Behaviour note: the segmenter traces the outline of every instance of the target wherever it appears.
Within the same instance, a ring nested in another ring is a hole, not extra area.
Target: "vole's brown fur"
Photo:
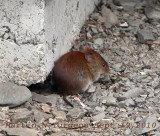
[[[105,74],[109,72],[109,68],[107,63],[100,55],[100,54],[95,51],[91,49],[86,49],[82,51],[75,51],[67,53],[58,59],[53,70],[53,77],[57,85],[59,91],[62,92],[64,101],[73,107],[73,106],[66,98],[67,95],[71,95],[80,93],[88,89],[88,88],[93,82],[98,80],[100,77],[100,76]]]

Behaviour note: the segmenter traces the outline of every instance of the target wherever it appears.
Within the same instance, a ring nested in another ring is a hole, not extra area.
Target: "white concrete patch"
[[[19,84],[28,85],[44,81],[52,69],[55,61],[58,57],[67,52],[71,47],[71,43],[76,37],[79,33],[82,26],[89,13],[93,11],[95,4],[99,0],[73,0],[75,1],[67,0],[4,0],[0,0],[0,50],[0,82],[6,82],[10,81]]]

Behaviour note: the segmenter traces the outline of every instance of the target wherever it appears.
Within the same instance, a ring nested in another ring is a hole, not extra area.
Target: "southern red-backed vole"
[[[62,56],[56,61],[55,66],[53,70],[53,77],[55,81],[59,91],[62,92],[64,101],[68,104],[73,107],[73,106],[66,98],[67,95],[71,95],[80,93],[88,89],[88,88],[92,83],[96,81],[103,75],[104,75],[109,72],[109,68],[107,62],[102,58],[100,54],[95,51],[91,49],[87,48],[82,51],[75,51],[67,53]]]

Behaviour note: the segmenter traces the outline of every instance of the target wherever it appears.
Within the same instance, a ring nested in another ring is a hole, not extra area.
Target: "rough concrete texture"
[[[83,23],[87,17],[89,13],[93,11],[95,4],[99,0],[76,0],[72,1],[68,0],[21,0],[0,0],[0,50],[0,82],[5,82],[9,81],[14,82],[18,84],[29,85],[35,83],[44,81],[52,69],[55,61],[59,56],[67,52],[71,47],[71,42],[75,39],[78,34]]]

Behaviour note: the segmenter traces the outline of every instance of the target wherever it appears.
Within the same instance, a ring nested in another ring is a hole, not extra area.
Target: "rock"
[[[57,97],[59,97],[55,94],[50,95],[46,96],[40,94],[34,93],[33,92],[32,99],[32,100],[42,103],[52,103],[50,104],[55,105],[57,101]]]
[[[31,98],[31,93],[30,91],[27,87],[23,86],[19,86],[13,83],[11,83],[7,82],[9,83],[0,83],[0,106],[4,106],[15,107],[22,104],[28,100],[29,100],[30,96]]]
[[[122,56],[123,54],[123,53],[120,49],[116,49],[115,51],[117,55]]]
[[[52,94],[44,97],[48,98],[47,99],[47,102],[45,103],[51,103],[52,105],[56,105],[57,103],[57,98],[60,96],[57,94]]]
[[[38,136],[38,131],[32,129],[26,128],[10,128],[5,130],[8,135],[9,136]]]
[[[137,33],[138,41],[141,43],[145,43],[147,41],[153,41],[154,39],[152,32],[148,30],[139,30]]]
[[[128,136],[131,132],[131,130],[130,129],[126,129],[124,133],[126,136]]]
[[[94,106],[98,103],[91,101],[89,101],[85,103],[87,105],[91,107],[92,106]]]
[[[13,115],[11,117],[11,122],[14,123],[24,122],[27,123],[27,121],[31,121],[32,119],[33,111],[29,111],[28,109],[24,108],[22,109],[17,109]]]
[[[34,111],[34,117],[35,121],[39,124],[44,122],[46,120],[52,117],[52,115],[51,114],[47,114],[40,111],[36,111],[38,110]]]
[[[128,98],[140,96],[138,95],[145,93],[145,92],[146,91],[141,88],[134,88],[130,90],[123,94],[125,95],[121,96],[124,97]]]
[[[90,29],[94,32],[93,33],[97,34],[98,33],[97,29],[93,28]]]
[[[63,136],[67,134],[63,131],[59,131],[61,132],[57,132],[50,135],[51,136]],[[54,133],[54,130],[53,131]]]
[[[53,133],[56,133],[61,132],[61,129],[59,128],[53,128],[51,129]],[[56,135],[51,135],[54,136]]]
[[[123,63],[117,63],[113,65],[113,69],[117,72],[120,72],[122,69],[121,70],[122,64]]]
[[[101,12],[104,20],[105,26],[106,28],[110,28],[114,25],[118,24],[118,19],[116,15],[109,9],[105,6],[102,6],[102,11]]]
[[[74,118],[75,119],[80,117],[84,115],[83,111],[81,110],[83,109],[78,108],[74,108],[70,110],[69,110],[67,114],[67,117]]]
[[[108,62],[108,57],[105,55],[101,54],[101,55],[106,62]]]
[[[108,106],[112,106],[115,105],[113,106],[117,105],[116,102],[116,98],[111,96],[106,96],[102,98],[101,101],[102,103]]]
[[[104,106],[102,107],[96,106],[96,108],[95,109],[100,112],[104,112],[105,108]]]
[[[56,119],[49,118],[49,122],[50,124],[54,124],[58,122]]]
[[[33,93],[32,96],[32,100],[42,103],[46,103],[47,102],[47,98],[43,95],[37,94],[38,93]]]
[[[102,38],[99,38],[94,40],[94,44],[101,45],[103,45],[104,41]]]
[[[92,13],[90,17],[95,20],[97,20],[99,16],[99,13]]]
[[[57,119],[59,121],[66,120],[66,113],[63,111],[52,111],[52,113],[55,117],[55,119]]]
[[[122,23],[118,25],[125,28],[128,27],[128,23],[126,22]]]
[[[148,76],[146,79],[142,79],[141,82],[144,83],[148,83],[152,81],[153,80],[152,77]]]
[[[144,67],[143,65],[141,69],[143,70],[144,69],[151,69],[151,65],[145,65]]]
[[[50,113],[51,112],[51,108],[48,104],[44,104],[43,102],[42,106],[42,110],[47,113]]]
[[[125,103],[126,103],[126,106],[134,106],[135,104],[135,102],[130,98],[131,99],[127,99]]]
[[[91,32],[87,32],[87,36],[88,38],[92,38]]]
[[[81,135],[77,132],[73,132],[75,131],[71,132],[73,131],[67,133],[71,136],[78,136]]]
[[[139,122],[143,119],[142,118],[138,116],[137,118],[136,116],[135,122]]]
[[[136,1],[134,0],[128,0],[130,1],[126,0],[114,0],[114,4],[118,6],[123,6],[124,10],[128,11],[129,10],[133,10],[135,5],[136,5]]]
[[[0,126],[2,126],[1,121],[3,121],[7,119],[8,118],[9,108],[7,107],[0,107]]]
[[[89,91],[86,91],[90,93],[95,92],[96,88],[96,86],[92,85],[91,85],[88,90]]]
[[[100,113],[92,117],[93,119],[93,121],[99,121],[103,119],[104,117],[105,119],[105,112],[101,112],[103,113]]]
[[[160,4],[158,5],[148,5],[145,9],[145,15],[148,17],[146,18],[153,19],[159,20],[160,18],[160,10],[159,6],[160,8]]]
[[[0,120],[5,120],[7,118],[6,113],[2,112],[0,112]]]
[[[144,23],[142,20],[138,19],[134,20],[130,20],[128,21],[129,25],[135,27],[139,27],[139,25]]]
[[[146,101],[145,98],[136,98],[135,101],[137,103],[142,103]]]
[[[139,135],[143,134],[150,131],[154,130],[160,127],[160,123],[158,122],[156,117],[154,116],[149,116],[143,119],[139,122],[139,126],[136,130],[136,134]]]

